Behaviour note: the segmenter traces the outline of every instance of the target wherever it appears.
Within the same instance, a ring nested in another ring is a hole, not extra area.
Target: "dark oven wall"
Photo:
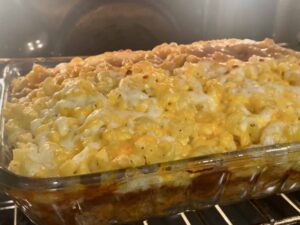
[[[289,47],[300,50],[300,0],[210,0],[95,0],[28,0],[24,1],[18,0],[1,0],[0,5],[0,57],[27,57],[73,55],[88,55],[95,54],[110,50],[127,49],[150,49],[159,43],[168,42],[188,43],[193,41],[200,40],[235,37],[236,38],[247,38],[259,40],[269,36],[278,42],[286,43]]]

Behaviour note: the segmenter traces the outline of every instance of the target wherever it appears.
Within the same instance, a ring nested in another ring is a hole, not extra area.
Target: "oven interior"
[[[293,49],[300,50],[300,2],[296,0],[187,0],[146,0],[142,1],[136,0],[91,0],[87,1],[81,0],[27,0],[26,2],[17,0],[2,0],[0,4],[0,57],[39,57],[85,55],[90,55],[112,50],[127,49],[150,49],[159,44],[165,42],[190,43],[194,41],[225,38],[247,38],[257,40],[261,40],[267,37],[272,38],[277,42],[282,43]]]
[[[185,0],[149,0],[145,1],[131,0],[92,0],[88,1],[80,0],[43,0],[39,1],[35,0],[22,1],[14,0],[2,0],[0,4],[0,57],[4,58],[91,55],[107,51],[122,49],[150,49],[156,45],[165,42],[189,43],[193,41],[223,38],[247,38],[259,40],[269,37],[276,41],[296,50],[300,50],[300,0],[251,0]],[[281,194],[258,200],[250,200],[226,206],[216,206],[196,212],[192,211],[164,218],[152,218],[136,224],[163,225],[224,225],[237,224],[241,225],[260,224],[300,224],[300,192]],[[0,195],[0,225],[27,225],[31,224],[8,197]]]

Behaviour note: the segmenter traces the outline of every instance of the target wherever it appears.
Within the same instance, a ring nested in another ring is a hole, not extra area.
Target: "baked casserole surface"
[[[46,68],[36,64],[27,75],[13,80],[9,99],[5,105],[5,127],[7,143],[13,150],[13,158],[9,166],[10,170],[20,175],[40,177],[71,176],[170,161],[257,146],[300,141],[300,62],[299,53],[281,47],[269,39],[259,42],[248,40],[229,39],[196,42],[189,45],[165,44],[156,47],[150,51],[134,51],[128,50],[106,53],[84,59],[77,57],[68,63],[60,64],[53,68]]]

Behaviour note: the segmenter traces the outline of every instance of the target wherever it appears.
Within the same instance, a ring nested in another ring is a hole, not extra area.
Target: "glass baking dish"
[[[91,225],[125,223],[145,219],[150,217],[176,213],[186,210],[192,210],[204,208],[216,204],[227,204],[247,198],[257,198],[279,192],[286,192],[300,189],[300,143],[292,143],[247,149],[225,153],[204,156],[158,164],[93,174],[54,178],[32,178],[15,175],[7,170],[8,164],[12,157],[12,153],[5,143],[4,138],[4,120],[1,113],[0,190],[12,197],[20,208],[34,223],[42,225]],[[30,71],[35,62],[47,67],[71,60],[70,56],[60,58],[43,58],[14,60],[4,59],[0,60],[0,69],[2,69],[0,80],[1,102],[1,110],[7,97],[11,80]]]

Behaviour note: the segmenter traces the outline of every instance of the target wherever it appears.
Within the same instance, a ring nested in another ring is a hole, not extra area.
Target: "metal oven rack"
[[[236,225],[285,225],[300,224],[300,192],[296,192],[292,193],[275,195],[267,198],[255,200],[250,200],[226,206],[221,206],[217,205],[211,208],[205,209],[197,212],[193,211],[183,213],[163,218],[152,218],[146,221],[136,223],[130,225]],[[0,196],[0,225],[34,225],[17,209],[12,200],[4,196]]]

